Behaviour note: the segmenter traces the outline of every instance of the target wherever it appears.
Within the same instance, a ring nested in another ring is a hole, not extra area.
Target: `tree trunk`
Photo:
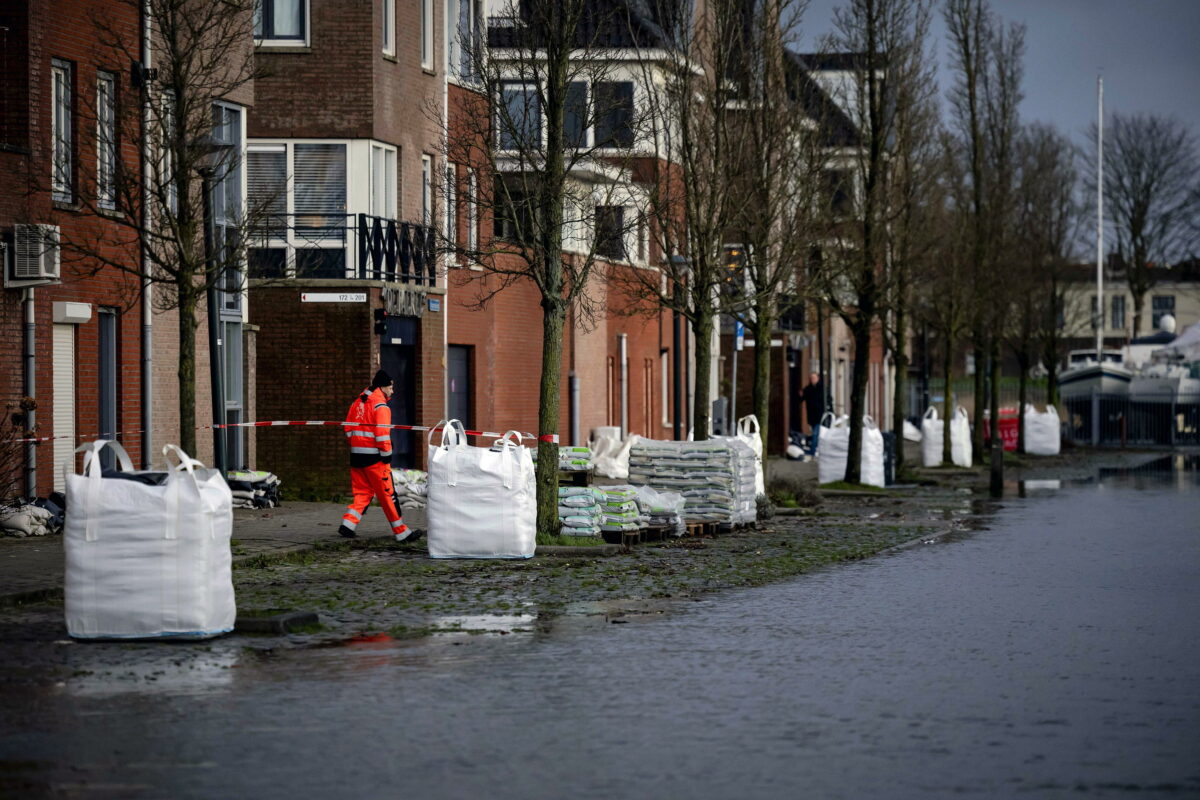
[[[560,415],[560,381],[565,313],[565,305],[551,301],[543,303],[542,369],[540,379],[538,434],[538,462],[536,467],[537,533],[542,536],[553,536],[559,534],[558,499],[558,445],[556,438]]]
[[[852,329],[854,341],[854,364],[852,372],[852,385],[850,415],[850,435],[848,445],[845,478],[846,483],[858,484],[862,482],[861,468],[863,435],[863,419],[866,409],[866,392],[870,355],[870,321],[860,317],[856,319]]]
[[[907,387],[907,374],[909,362],[906,351],[907,344],[906,333],[907,319],[902,309],[896,309],[896,320],[895,350],[893,356],[895,374],[894,379],[892,419],[892,427],[894,438],[894,468],[897,475],[905,465],[904,452],[904,434],[905,406]]]
[[[196,458],[196,334],[197,322],[196,317],[198,296],[188,280],[188,285],[178,286],[178,325],[179,351],[177,372],[179,399],[179,438],[181,450]]]
[[[989,350],[990,370],[990,412],[989,431],[992,450],[991,455],[990,492],[993,497],[1000,497],[1003,492],[1003,443],[999,434],[999,384],[1001,376],[1001,362],[998,336],[992,336]]]
[[[1133,324],[1131,338],[1135,338],[1141,336],[1145,291],[1133,293],[1132,297],[1133,303],[1133,315],[1132,320]],[[1101,354],[1097,354],[1097,358],[1101,360]]]
[[[974,394],[973,413],[971,423],[972,457],[983,452],[983,409],[988,406],[985,377],[985,351],[983,345],[984,337],[977,333],[973,350],[974,366]]]
[[[951,389],[953,377],[953,340],[952,336],[947,336],[945,351],[943,355],[944,393],[943,406],[944,410],[943,419],[943,446],[942,463],[948,465],[952,464],[951,433],[951,423],[953,411],[951,404]]]
[[[691,323],[695,340],[695,374],[692,422],[694,441],[708,440],[711,412],[710,391],[711,383],[712,337],[714,325],[714,315],[711,302],[697,305],[696,314]]]
[[[1018,407],[1018,438],[1017,453],[1025,454],[1025,411],[1028,398],[1028,382],[1029,364],[1031,357],[1026,346],[1018,354],[1019,376]]]
[[[754,371],[752,398],[753,412],[759,422],[763,451],[763,460],[764,470],[767,463],[767,445],[769,434],[769,413],[772,363],[770,341],[774,320],[769,308],[764,307],[756,309],[756,320],[753,327],[755,338]]]

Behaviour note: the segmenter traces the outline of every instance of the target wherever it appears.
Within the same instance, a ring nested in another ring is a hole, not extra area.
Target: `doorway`
[[[393,378],[394,391],[389,403],[393,424],[416,425],[416,383],[420,378],[417,367],[417,319],[409,317],[389,317],[385,321],[386,329],[381,342],[381,368]],[[416,465],[415,432],[393,429],[391,433],[392,445],[392,467],[397,469],[412,468]]]

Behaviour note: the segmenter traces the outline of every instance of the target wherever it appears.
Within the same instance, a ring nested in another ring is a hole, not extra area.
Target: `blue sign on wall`
[[[441,302],[440,298],[430,297],[428,299],[428,310],[432,312],[436,312],[440,311]]]

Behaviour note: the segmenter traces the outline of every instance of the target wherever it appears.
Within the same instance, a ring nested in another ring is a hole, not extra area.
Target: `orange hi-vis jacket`
[[[345,431],[350,447],[350,467],[367,467],[380,463],[389,463],[392,455],[391,434],[391,414],[387,399],[380,389],[364,389],[351,405],[347,414]]]

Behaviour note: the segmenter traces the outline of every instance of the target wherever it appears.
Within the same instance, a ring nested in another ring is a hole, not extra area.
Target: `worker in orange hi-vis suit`
[[[352,403],[347,414],[345,430],[349,443],[353,500],[347,508],[338,531],[341,536],[349,538],[356,536],[356,529],[373,496],[377,499],[387,518],[396,541],[413,541],[418,535],[405,525],[395,502],[391,471],[391,414],[388,401],[393,393],[393,380],[384,370],[378,370],[370,386],[359,394]]]

